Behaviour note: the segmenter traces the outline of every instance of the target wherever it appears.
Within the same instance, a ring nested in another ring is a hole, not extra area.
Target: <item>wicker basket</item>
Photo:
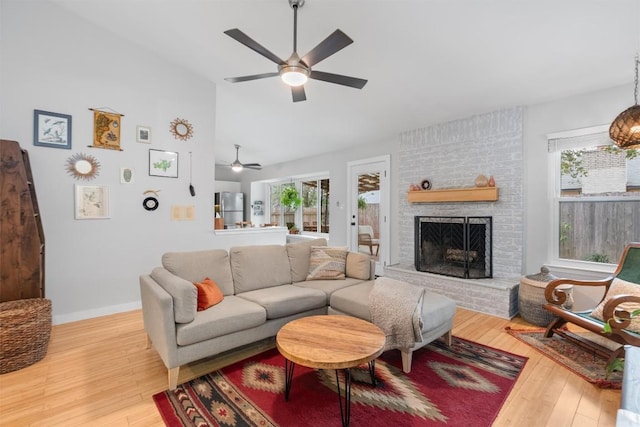
[[[554,317],[549,311],[545,310],[543,306],[546,302],[545,293],[545,289],[547,284],[556,277],[550,274],[547,266],[541,266],[541,272],[535,275],[523,276],[520,281],[519,291],[518,295],[520,316],[528,322],[538,326],[547,326]],[[574,287],[571,285],[560,285],[557,289],[565,290],[570,295],[566,303],[570,303],[571,299],[570,291]]]
[[[51,333],[51,301],[47,299],[36,298],[11,301],[0,303],[0,375],[24,368],[42,359],[46,354]]]

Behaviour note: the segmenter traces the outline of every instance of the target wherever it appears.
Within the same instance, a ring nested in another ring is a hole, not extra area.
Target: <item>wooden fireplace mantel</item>
[[[431,203],[454,202],[486,202],[497,201],[499,198],[499,191],[497,187],[475,187],[471,188],[444,189],[436,190],[408,191],[407,198],[410,203]]]

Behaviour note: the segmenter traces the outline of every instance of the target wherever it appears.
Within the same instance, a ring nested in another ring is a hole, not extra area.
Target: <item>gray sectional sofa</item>
[[[281,326],[294,319],[310,315],[327,314],[333,297],[353,287],[358,292],[350,292],[335,300],[340,308],[335,313],[367,318],[366,305],[374,277],[374,265],[370,257],[364,254],[349,252],[346,258],[346,278],[342,280],[306,280],[309,271],[311,246],[327,246],[325,238],[306,242],[281,245],[262,245],[234,247],[228,251],[220,249],[204,251],[165,253],[162,258],[162,267],[155,267],[151,273],[139,276],[144,326],[148,339],[148,347],[153,346],[168,369],[169,389],[176,388],[180,366],[276,335]],[[221,302],[203,311],[197,311],[197,288],[193,285],[207,277],[215,281],[225,297]],[[436,314],[438,325],[432,328],[434,322],[431,308],[423,309],[423,322],[429,329],[425,335],[432,340],[450,331],[455,305],[451,300],[448,312]],[[411,349],[405,349],[402,354],[409,352],[409,365]]]

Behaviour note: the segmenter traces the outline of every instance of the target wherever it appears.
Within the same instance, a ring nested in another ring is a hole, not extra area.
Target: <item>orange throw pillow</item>
[[[214,281],[206,277],[202,282],[198,283],[194,283],[197,289],[198,294],[197,301],[197,311],[202,311],[208,308],[221,302],[224,297],[222,292]]]

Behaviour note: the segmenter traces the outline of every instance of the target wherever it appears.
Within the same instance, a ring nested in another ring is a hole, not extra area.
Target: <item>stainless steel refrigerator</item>
[[[219,193],[215,193],[215,204],[219,207],[222,218],[224,218],[224,228],[235,228],[237,223],[244,221],[244,193],[228,192],[221,192]]]

